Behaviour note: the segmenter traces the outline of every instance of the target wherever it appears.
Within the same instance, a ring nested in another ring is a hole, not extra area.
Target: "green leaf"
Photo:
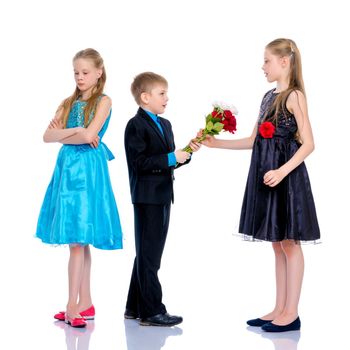
[[[218,132],[219,132],[223,129],[224,125],[223,123],[218,122],[213,125],[213,129]]]
[[[210,115],[212,114],[208,114],[206,118],[206,123],[208,123],[211,119],[212,116]]]
[[[214,124],[210,121],[209,121],[206,126],[206,128],[209,132],[210,131],[213,129]]]

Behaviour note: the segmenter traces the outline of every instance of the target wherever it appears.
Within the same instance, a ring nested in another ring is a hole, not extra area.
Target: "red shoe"
[[[91,307],[81,312],[80,314],[84,319],[89,320],[93,320],[95,315],[95,309],[93,305]],[[60,311],[60,312],[54,315],[54,318],[61,321],[65,321],[65,313],[64,311]]]
[[[64,311],[60,311],[60,312],[54,315],[54,318],[60,321],[65,321],[65,313]]]
[[[95,309],[93,305],[91,307],[81,312],[80,311],[80,315],[85,319],[88,320],[93,320],[95,316]]]
[[[65,318],[65,322],[71,326],[72,327],[78,328],[85,327],[87,324],[86,320],[83,317],[71,318],[70,317],[66,315]]]

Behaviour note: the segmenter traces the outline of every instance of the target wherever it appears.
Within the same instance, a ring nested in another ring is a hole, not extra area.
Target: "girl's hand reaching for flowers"
[[[215,141],[216,143],[216,138],[214,136],[207,134],[206,137],[201,143],[207,147],[214,147]],[[197,132],[197,137],[200,138],[202,137],[203,133],[203,129],[200,129],[198,133]]]
[[[194,153],[195,152],[196,152],[200,149],[201,145],[201,144],[195,141],[195,139],[193,139],[189,144],[189,145]]]

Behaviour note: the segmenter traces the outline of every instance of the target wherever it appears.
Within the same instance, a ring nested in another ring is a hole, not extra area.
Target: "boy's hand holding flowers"
[[[191,147],[192,152],[188,152],[183,150],[179,150],[175,151],[175,155],[177,163],[183,164],[184,163],[191,157],[191,153],[198,151],[200,149],[201,145],[200,143],[196,142],[193,140],[192,139],[188,147]]]
[[[182,150],[176,150],[175,152],[176,162],[182,164],[186,162],[190,157],[190,153],[186,152]]]

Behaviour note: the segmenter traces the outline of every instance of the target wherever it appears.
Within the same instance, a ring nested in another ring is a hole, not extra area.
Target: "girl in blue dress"
[[[263,70],[268,82],[276,82],[276,87],[266,93],[262,101],[259,117],[250,137],[238,140],[219,140],[210,136],[202,143],[210,147],[233,149],[252,149],[251,161],[240,219],[239,232],[251,240],[271,241],[275,256],[276,280],[276,300],[274,309],[265,315],[247,322],[250,326],[260,326],[266,332],[281,332],[301,329],[298,313],[298,306],[304,271],[304,260],[300,242],[315,242],[321,237],[310,183],[304,160],[314,149],[313,136],[308,114],[302,74],[300,53],[294,41],[282,38],[273,41],[265,47]]]
[[[46,243],[54,245],[69,245],[70,255],[68,267],[69,287],[69,295],[66,311],[58,313],[54,317],[60,320],[64,320],[74,327],[85,327],[87,318],[93,318],[95,313],[91,298],[90,287],[91,255],[89,245],[105,250],[122,249],[122,232],[117,208],[110,180],[107,161],[114,158],[112,154],[102,140],[111,116],[111,99],[103,93],[106,77],[103,60],[98,52],[93,49],[86,49],[79,52],[74,56],[73,63],[76,88],[73,94],[62,102],[44,134],[44,142],[59,142],[63,144],[59,152],[53,175],[45,196],[38,220],[36,236]]]

